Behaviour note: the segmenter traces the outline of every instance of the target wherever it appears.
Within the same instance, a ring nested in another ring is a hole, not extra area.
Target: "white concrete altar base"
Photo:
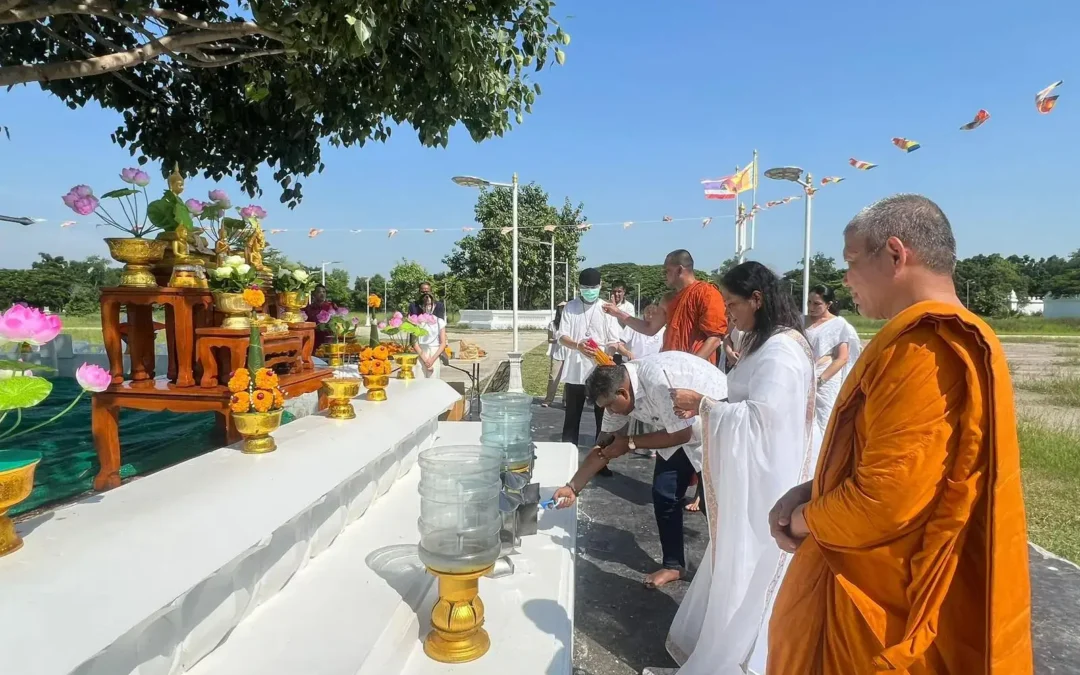
[[[235,447],[222,448],[20,524],[26,547],[0,561],[0,672],[22,675],[176,675],[190,670],[225,639],[242,620],[291,585],[312,558],[337,548],[338,535],[354,529],[371,517],[364,514],[412,467],[419,452],[434,443],[439,417],[460,395],[440,380],[392,381],[384,404],[355,399],[357,419],[337,422],[321,416],[300,419],[275,432],[279,451],[261,456],[244,455]],[[302,668],[289,675],[311,675],[314,671]],[[414,472],[406,491],[416,489]],[[399,525],[415,530],[415,520]]]
[[[575,508],[541,513],[540,533],[524,538],[520,554],[514,557],[517,572],[508,578],[480,580],[480,596],[486,607],[486,626],[493,645],[488,654],[476,662],[455,666],[438,665],[423,654],[422,640],[428,631],[430,612],[436,597],[436,584],[417,558],[419,503],[417,492],[420,470],[414,470],[390,489],[356,525],[345,530],[332,549],[297,574],[289,586],[240,624],[222,645],[191,671],[190,675],[432,675],[446,673],[474,673],[478,675],[570,675],[573,652]],[[537,443],[536,477],[545,500],[576,471],[578,452],[570,443]],[[441,422],[436,445],[479,443],[480,422]]]

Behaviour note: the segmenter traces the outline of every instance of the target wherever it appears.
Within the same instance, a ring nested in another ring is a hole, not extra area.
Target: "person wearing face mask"
[[[585,381],[595,368],[594,356],[598,348],[610,352],[620,336],[612,331],[612,324],[603,310],[600,299],[601,277],[599,270],[590,267],[579,273],[579,296],[570,301],[564,308],[557,335],[558,343],[568,348],[563,367],[564,399],[565,415],[561,441],[577,444],[579,440],[581,415],[586,402]],[[592,405],[598,434],[602,424],[603,408]]]

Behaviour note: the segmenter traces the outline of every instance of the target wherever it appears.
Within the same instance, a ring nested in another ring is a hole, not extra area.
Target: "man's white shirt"
[[[726,377],[716,366],[701,358],[684,352],[668,351],[625,363],[634,399],[634,408],[627,416],[614,414],[605,410],[602,426],[604,432],[621,430],[631,418],[671,433],[692,427],[691,439],[680,446],[657,449],[657,453],[667,461],[681,446],[696,470],[701,471],[702,457],[701,424],[699,415],[685,421],[675,414],[669,392],[670,388],[694,390],[716,401],[728,399]]]
[[[579,297],[573,299],[565,306],[556,339],[568,337],[576,343],[592,338],[603,350],[619,340],[619,332],[612,332],[611,317],[603,312],[603,302],[599,300],[588,305]],[[562,380],[564,384],[582,385],[595,368],[595,362],[582,354],[577,349],[569,348],[563,365]],[[618,331],[617,320],[614,325]]]

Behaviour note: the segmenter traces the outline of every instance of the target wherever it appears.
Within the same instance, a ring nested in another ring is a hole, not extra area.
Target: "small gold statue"
[[[245,246],[245,257],[250,265],[261,272],[267,271],[267,268],[263,265],[262,252],[266,246],[266,242],[265,235],[257,219],[252,219],[252,233],[248,239]]]
[[[180,196],[185,187],[183,178],[179,171],[178,163],[175,163],[173,172],[168,178],[168,183],[170,191],[174,193],[176,196]]]

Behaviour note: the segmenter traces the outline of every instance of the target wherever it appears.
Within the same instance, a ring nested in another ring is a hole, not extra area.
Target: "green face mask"
[[[591,303],[596,301],[599,297],[600,289],[598,288],[582,288],[580,291],[581,297],[587,302]]]

